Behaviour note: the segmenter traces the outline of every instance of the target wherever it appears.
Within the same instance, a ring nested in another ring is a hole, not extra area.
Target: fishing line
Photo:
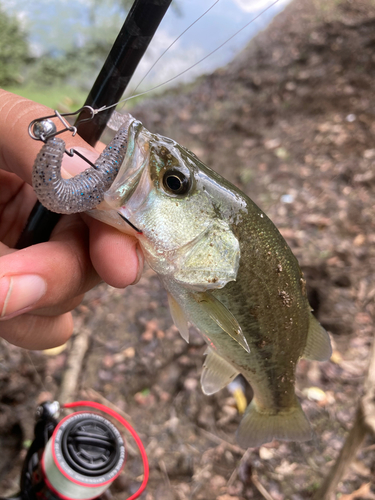
[[[184,70],[176,75],[168,79],[162,83],[157,85],[137,94],[134,94],[126,98],[122,99],[115,103],[109,106],[105,106],[96,112],[101,112],[105,110],[113,108],[122,103],[124,103],[130,100],[147,94],[162,87],[167,84],[175,80],[195,67],[207,59],[219,50],[255,21],[259,18],[266,12],[279,2],[281,0],[276,0],[267,7],[251,20],[248,22],[216,48],[207,54],[202,58],[188,68]],[[139,86],[149,73],[155,66],[165,54],[169,48],[169,46],[153,65],[137,86],[136,88],[140,87]],[[198,18],[196,22],[200,19],[215,6],[217,2]],[[177,41],[194,23],[186,29],[175,41]],[[175,42],[170,45],[172,46]]]
[[[172,48],[175,43],[191,28],[207,14],[211,11],[220,0],[216,0],[216,2],[214,3],[193,22],[168,46],[156,60],[154,63],[141,80],[136,86],[134,90],[134,93],[141,86],[143,82],[155,67],[163,56],[167,53],[170,48]]]
[[[143,77],[136,86],[134,90],[134,94],[140,86],[153,69],[167,52],[168,52],[175,43],[188,31],[212,9],[220,0],[216,0],[209,8],[192,23],[167,47],[152,65]]]
[[[43,379],[41,375],[38,371],[36,366],[33,361],[30,354],[27,350],[24,350],[24,351],[30,362],[34,370],[38,380],[39,380],[39,383],[44,391],[47,393],[48,391],[44,383]]]

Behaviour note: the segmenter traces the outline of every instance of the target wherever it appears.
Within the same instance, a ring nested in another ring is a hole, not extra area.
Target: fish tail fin
[[[312,429],[296,397],[295,405],[288,409],[284,409],[280,412],[260,411],[255,400],[250,403],[240,424],[237,434],[237,441],[242,448],[257,447],[274,439],[290,441],[307,441],[312,439]]]

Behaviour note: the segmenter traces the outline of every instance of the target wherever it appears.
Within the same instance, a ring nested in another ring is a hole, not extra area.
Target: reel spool
[[[59,497],[65,500],[88,500],[100,496],[110,485],[120,473],[124,465],[126,453],[124,440],[116,427],[108,420],[99,414],[88,412],[77,412],[66,417],[58,423],[45,448],[41,463],[43,476],[47,487]]]
[[[60,406],[57,401],[51,402],[47,401],[38,406],[34,431],[35,437],[28,451],[23,465],[20,484],[21,490],[19,494],[8,499],[0,498],[0,500],[89,500],[97,498],[104,498],[103,494],[121,472],[125,463],[126,451],[124,440],[118,429],[106,416],[110,416],[131,434],[139,449],[143,464],[143,480],[137,491],[126,499],[133,500],[139,497],[146,488],[149,476],[149,466],[146,452],[142,442],[135,430],[123,417],[113,410],[99,403],[88,401],[81,401],[65,404],[64,409],[87,407],[99,411],[105,415],[89,411],[78,411],[65,417],[59,423]]]

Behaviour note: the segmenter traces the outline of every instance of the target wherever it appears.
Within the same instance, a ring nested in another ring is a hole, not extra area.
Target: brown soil
[[[235,431],[240,420],[232,394],[226,388],[210,398],[203,395],[199,385],[204,346],[198,334],[192,332],[190,345],[181,339],[169,316],[166,295],[154,273],[148,269],[138,285],[121,291],[102,285],[90,292],[76,312],[77,332],[90,329],[90,347],[84,363],[76,399],[90,397],[108,401],[127,413],[146,445],[150,462],[151,476],[145,500],[225,500],[262,499],[259,481],[274,500],[302,500],[311,498],[338,454],[351,425],[364,379],[373,332],[375,285],[375,166],[375,4],[370,0],[330,2],[295,1],[230,64],[190,85],[146,101],[132,111],[149,129],[173,138],[194,151],[202,160],[243,189],[271,217],[293,249],[307,277],[310,301],[319,320],[333,336],[334,355],[331,361],[322,363],[301,361],[298,368],[297,393],[316,433],[316,440],[304,444],[276,442],[245,453],[235,443]],[[32,412],[39,400],[57,393],[69,348],[53,357],[41,352],[28,353],[2,342],[0,386],[0,494],[16,490],[23,443],[32,437]],[[374,439],[368,438],[339,487],[338,493],[351,493],[372,480],[375,488]],[[125,500],[136,488],[142,469],[137,453],[131,448],[125,473],[117,483],[113,496]],[[310,387],[319,387],[319,402]],[[374,498],[373,493],[364,493],[359,498]]]

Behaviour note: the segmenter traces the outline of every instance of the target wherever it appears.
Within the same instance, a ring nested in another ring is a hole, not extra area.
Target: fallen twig
[[[239,469],[242,464],[248,459],[252,451],[251,449],[248,449],[243,455],[239,463],[232,473],[227,483],[227,488],[231,487],[234,483],[237,478]]]
[[[82,329],[79,333],[75,334],[72,339],[70,351],[68,356],[65,370],[57,399],[62,405],[73,400],[74,399],[79,377],[81,371],[83,360],[88,348],[89,343],[90,329]]]
[[[263,496],[265,500],[274,500],[267,490],[264,487],[260,482],[258,478],[254,473],[252,476],[252,482],[262,496]]]

